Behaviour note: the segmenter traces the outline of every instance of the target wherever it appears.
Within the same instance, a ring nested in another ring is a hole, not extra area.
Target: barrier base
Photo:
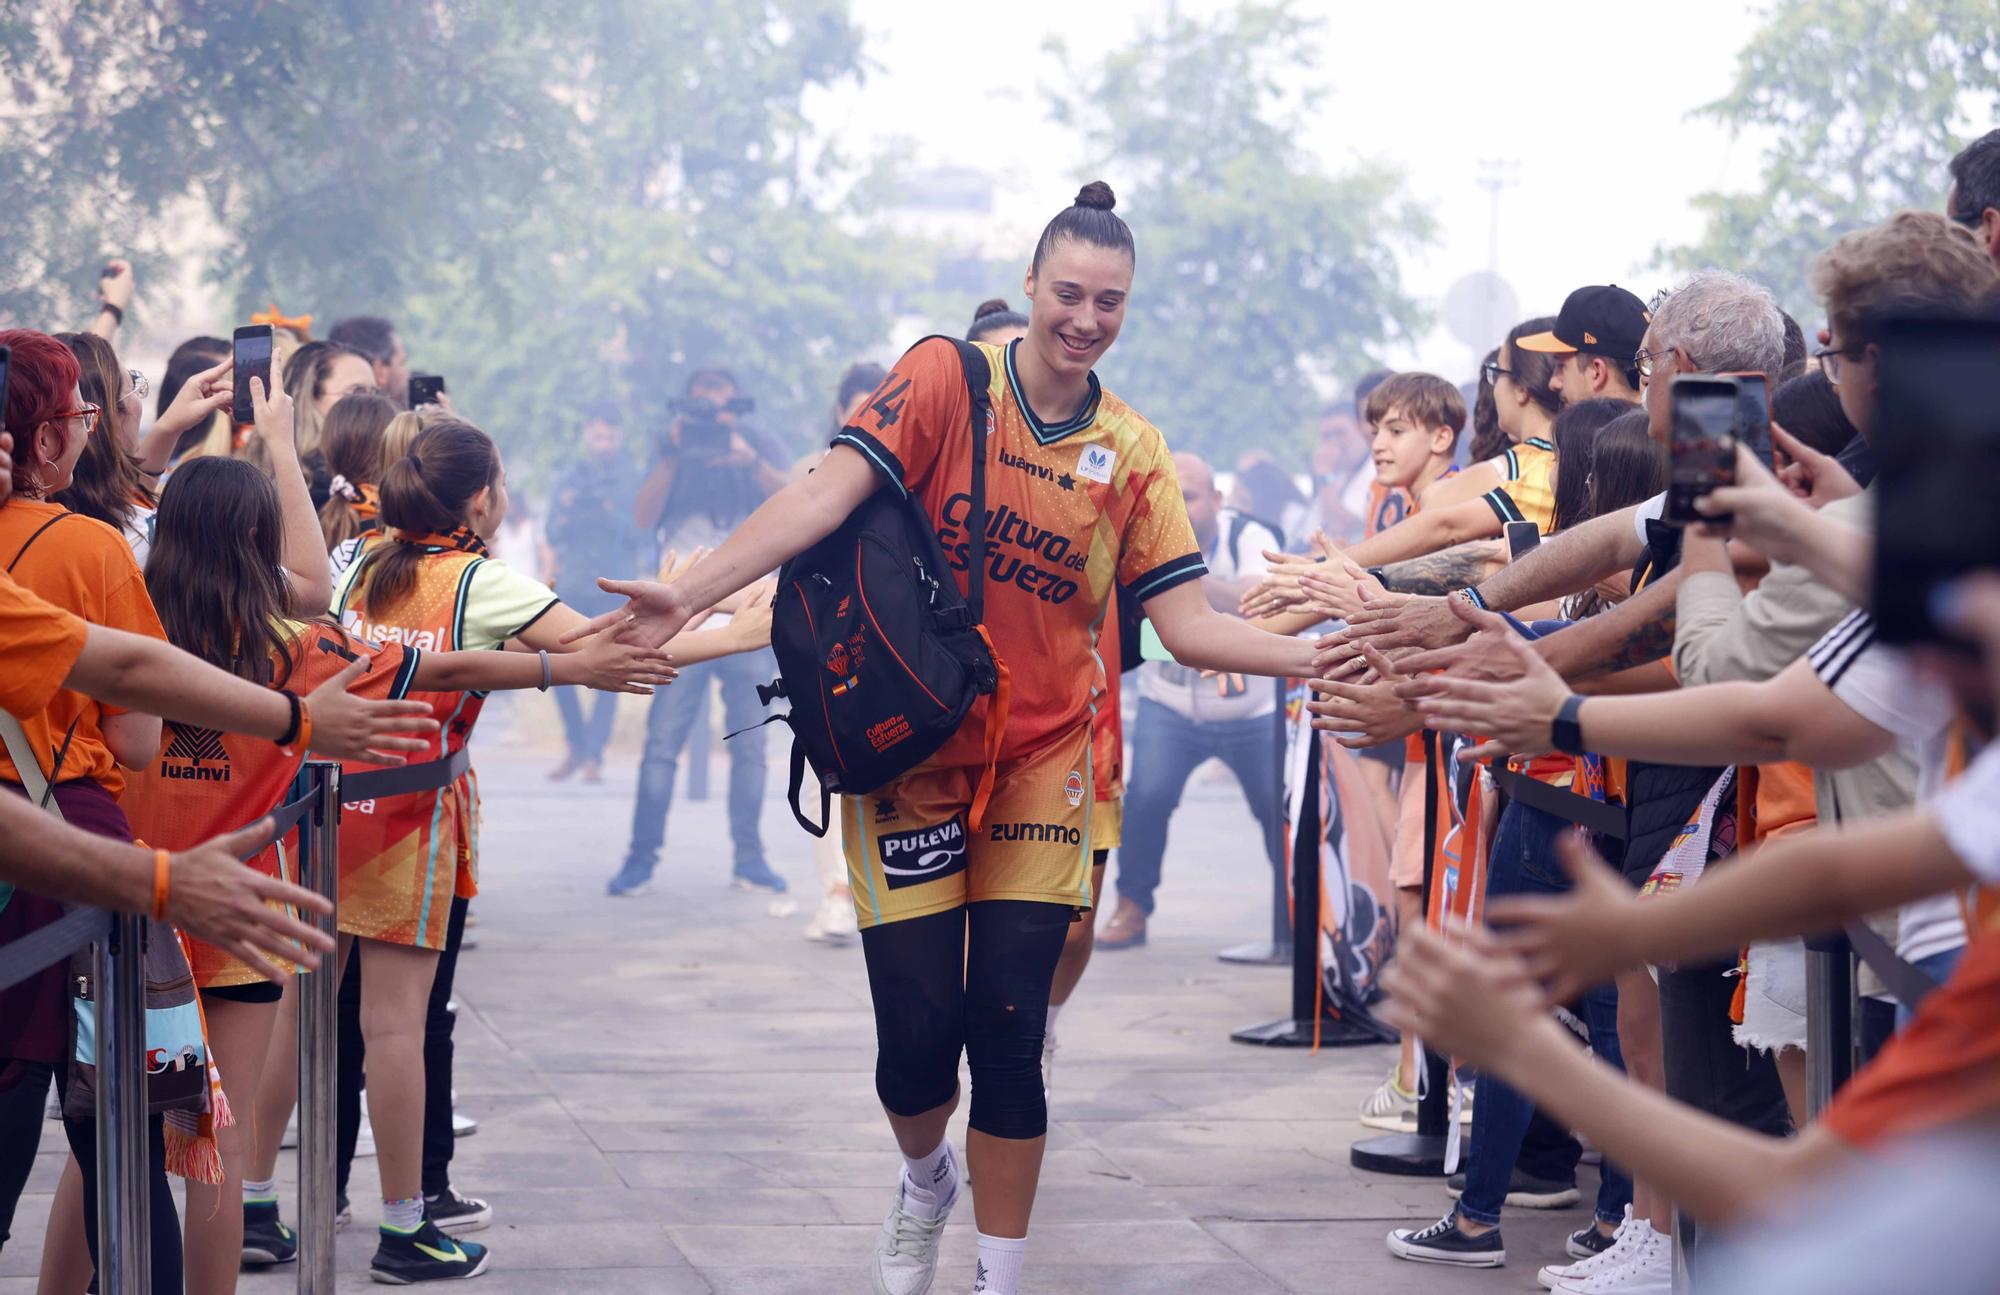
[[[1350,1163],[1356,1168],[1378,1173],[1420,1177],[1444,1177],[1446,1137],[1417,1134],[1389,1134],[1356,1142],[1350,1148]]]
[[[1293,948],[1290,942],[1260,941],[1231,947],[1218,952],[1218,961],[1241,965],[1255,965],[1290,966],[1293,956]]]
[[[1263,1024],[1248,1027],[1232,1032],[1232,1041],[1251,1045],[1275,1047],[1311,1047],[1314,1043],[1314,1024],[1311,1019],[1282,1018]],[[1322,1047],[1338,1047],[1380,1044],[1385,1040],[1380,1032],[1338,1018],[1326,1017],[1320,1023],[1318,1041]]]

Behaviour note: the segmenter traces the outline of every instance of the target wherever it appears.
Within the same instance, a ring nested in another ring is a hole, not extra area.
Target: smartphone
[[[1775,445],[1771,434],[1770,387],[1768,376],[1760,372],[1744,372],[1722,375],[1737,379],[1739,386],[1737,440],[1752,452],[1764,466],[1776,470]]]
[[[1991,485],[2000,475],[2000,319],[1903,319],[1886,321],[1878,338],[1879,458],[1872,607],[1882,642],[1903,644],[1951,642],[1930,614],[1930,598],[1938,586],[1973,570],[2000,568],[2000,510],[1992,506]]]
[[[1670,392],[1671,474],[1662,520],[1670,525],[1683,526],[1706,521],[1726,525],[1732,519],[1726,516],[1706,517],[1694,510],[1694,503],[1717,487],[1734,484],[1735,452],[1740,384],[1735,377],[1705,375],[1675,376]]]
[[[1539,526],[1533,521],[1508,521],[1504,527],[1510,561],[1517,560],[1537,547],[1541,538]]]
[[[412,410],[424,405],[438,403],[438,396],[447,390],[444,378],[440,375],[413,373],[410,378],[408,392],[408,405]]]
[[[273,351],[272,328],[268,325],[248,325],[235,329],[233,337],[233,391],[232,418],[237,425],[254,424],[254,404],[249,383],[252,376],[260,378],[268,388],[272,380],[270,372]]]

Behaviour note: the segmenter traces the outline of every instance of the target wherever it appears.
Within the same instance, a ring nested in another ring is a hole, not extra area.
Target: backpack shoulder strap
[[[986,472],[987,442],[992,423],[992,410],[990,392],[991,370],[985,354],[977,345],[964,339],[940,334],[935,336],[951,342],[959,354],[970,401],[972,432],[971,513],[968,519],[969,543],[968,603],[973,624],[983,623],[983,591],[986,568]]]
[[[6,570],[11,573],[32,545],[47,531],[55,525],[74,514],[66,510],[50,518],[32,533],[8,563]]]

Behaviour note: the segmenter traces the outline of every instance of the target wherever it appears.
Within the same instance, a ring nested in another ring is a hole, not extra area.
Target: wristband
[[[1384,567],[1379,565],[1366,568],[1367,575],[1387,590],[1389,583]]]
[[[550,655],[547,650],[538,650],[542,678],[537,690],[546,692],[552,684],[552,665]]]
[[[106,299],[100,298],[100,312],[108,312],[112,314],[115,324],[122,325],[124,314],[123,309]]]
[[[287,728],[275,741],[280,748],[288,750],[295,745],[301,728],[304,706],[300,697],[290,689],[280,690],[289,707],[289,719]]]
[[[157,923],[165,923],[170,891],[170,871],[171,857],[169,851],[162,849],[153,849],[154,863],[151,912],[152,920]]]
[[[1489,610],[1488,606],[1478,591],[1477,586],[1468,586],[1458,591],[1458,596],[1470,605],[1480,610]]]
[[[1576,756],[1585,752],[1580,724],[1580,710],[1586,698],[1578,694],[1571,694],[1563,702],[1551,726],[1552,745],[1558,751]]]

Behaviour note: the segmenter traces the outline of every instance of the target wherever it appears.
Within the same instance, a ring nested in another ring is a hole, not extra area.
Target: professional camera
[[[737,396],[723,402],[692,396],[671,400],[670,410],[679,420],[678,449],[681,454],[692,459],[713,460],[725,457],[729,454],[733,429],[722,421],[723,415],[740,416],[755,410],[755,402],[751,397]]]

